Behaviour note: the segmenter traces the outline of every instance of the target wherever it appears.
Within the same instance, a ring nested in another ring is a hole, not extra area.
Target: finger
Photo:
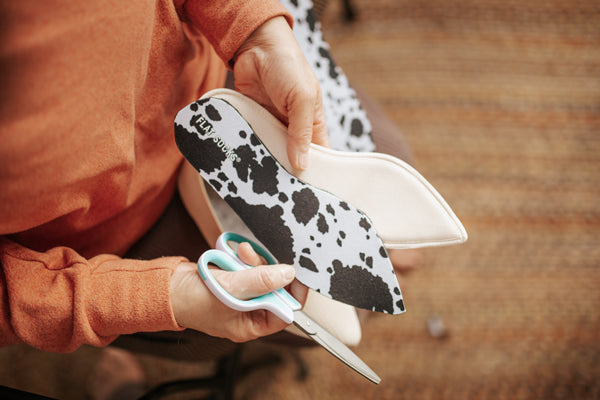
[[[319,100],[315,106],[314,118],[313,123],[312,142],[318,145],[330,148],[331,147],[328,134],[325,115],[324,109],[321,97],[319,94]]]
[[[251,245],[247,242],[243,242],[238,245],[237,254],[241,261],[248,265],[255,266],[267,264],[266,260],[255,252]]]
[[[213,275],[224,289],[231,295],[241,300],[246,300],[260,296],[283,287],[293,281],[296,272],[292,266],[285,264],[277,264],[275,265],[261,265],[241,271],[233,272],[218,270],[213,271]]]
[[[308,162],[308,151],[311,140],[312,140],[314,115],[315,110],[314,106],[315,102],[310,95],[297,91],[291,97],[288,103],[288,118],[289,122],[288,129],[288,136],[287,151],[290,162],[294,168],[302,170],[306,169]]]

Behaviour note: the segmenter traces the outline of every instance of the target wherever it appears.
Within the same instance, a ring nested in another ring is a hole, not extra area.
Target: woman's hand
[[[249,312],[241,312],[229,308],[214,296],[206,286],[200,277],[195,263],[182,263],[176,269],[171,278],[171,299],[174,316],[180,326],[201,331],[210,335],[229,339],[235,342],[242,342],[275,333],[285,328],[287,324],[266,310],[257,310]],[[245,300],[262,295],[290,284],[288,288],[294,297],[302,303],[306,300],[307,288],[294,280],[295,272],[293,267],[285,264],[271,265],[262,265],[266,262],[255,252],[248,243],[241,243],[238,248],[238,255],[243,262],[256,267],[234,273],[217,269],[212,270],[213,275],[222,287],[234,297]]]
[[[307,165],[307,153],[311,142],[328,147],[330,146],[327,132],[320,85],[297,43],[289,26],[283,17],[277,17],[267,21],[256,30],[242,45],[234,58],[235,63],[233,68],[236,90],[248,96],[266,108],[283,122],[288,124],[288,156],[293,168],[305,169]]]

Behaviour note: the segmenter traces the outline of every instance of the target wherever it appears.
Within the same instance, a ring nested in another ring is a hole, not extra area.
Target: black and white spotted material
[[[396,314],[404,311],[403,300],[393,268],[383,244],[374,229],[368,217],[351,205],[335,196],[297,179],[282,167],[263,144],[247,122],[232,105],[219,98],[205,98],[191,104],[179,112],[175,121],[175,136],[178,147],[189,162],[240,217],[255,236],[280,262],[295,266],[298,280],[307,286],[331,298],[353,306],[374,311]]]
[[[320,84],[323,96],[323,103],[330,142],[333,149],[340,151],[355,151],[370,152],[376,150],[371,136],[372,126],[346,76],[331,56],[329,44],[324,40],[319,22],[315,17],[313,11],[313,3],[309,0],[280,0],[281,4],[289,11],[294,20],[293,33],[307,60],[311,66]]]

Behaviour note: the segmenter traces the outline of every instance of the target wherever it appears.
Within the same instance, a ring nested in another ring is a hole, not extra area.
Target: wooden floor
[[[275,367],[252,370],[236,388],[237,399],[413,399],[600,399],[600,5],[599,1],[537,0],[354,0],[358,19],[344,24],[337,0],[328,6],[323,17],[324,31],[334,57],[353,83],[373,96],[403,131],[411,145],[418,170],[439,190],[468,229],[470,239],[466,245],[426,250],[424,266],[401,282],[408,312],[400,316],[373,316],[364,327],[363,340],[355,351],[384,379],[379,386],[367,382],[318,348],[297,352],[308,368],[308,375],[302,380],[295,353],[278,350],[283,362]],[[71,355],[44,354],[22,347],[0,349],[0,383],[66,399],[83,399],[85,380],[99,351],[86,347]],[[204,372],[207,367],[141,357],[151,383]],[[443,322],[448,335],[435,339],[426,325],[433,318]],[[258,357],[260,347],[248,348],[247,358]]]

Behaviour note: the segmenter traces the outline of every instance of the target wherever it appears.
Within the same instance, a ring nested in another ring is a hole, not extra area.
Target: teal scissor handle
[[[265,248],[251,240],[241,235],[231,232],[224,232],[218,237],[216,244],[217,249],[225,252],[247,268],[251,268],[240,260],[236,252],[229,244],[231,242],[240,243],[245,242],[249,243],[256,253],[263,257],[267,263],[272,265],[278,263],[275,259]],[[281,288],[273,292],[294,311],[302,309],[302,305],[294,298],[285,289]]]
[[[249,300],[240,300],[228,293],[215,279],[207,265],[212,264],[223,270],[232,271],[240,271],[251,267],[243,263],[228,243],[231,241],[239,243],[248,241],[258,254],[264,257],[269,264],[275,264],[273,257],[262,247],[240,235],[227,232],[219,237],[216,250],[209,250],[203,253],[198,262],[198,269],[201,277],[211,292],[221,301],[229,307],[243,312],[261,309],[265,309],[272,312],[286,323],[291,324],[294,320],[293,311],[301,309],[301,305],[283,288]]]
[[[215,248],[225,252],[240,262],[240,263],[244,264],[238,257],[237,253],[235,251],[229,244],[229,242],[234,242],[238,244],[245,242],[249,243],[254,250],[261,256],[265,259],[268,264],[275,264],[277,263],[273,256],[263,247],[251,240],[239,234],[232,232],[224,232],[218,237]]]

